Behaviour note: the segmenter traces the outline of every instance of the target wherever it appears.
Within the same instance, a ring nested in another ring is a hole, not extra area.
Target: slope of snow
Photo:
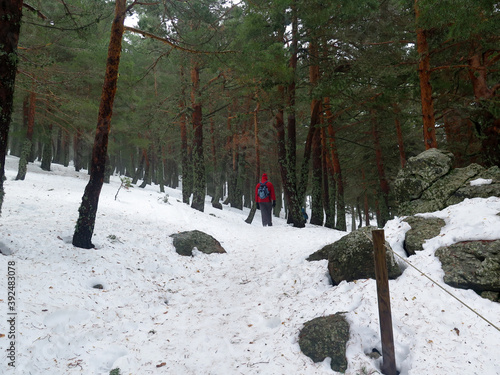
[[[274,227],[261,227],[259,211],[250,226],[243,221],[249,213],[225,206],[222,211],[213,209],[208,200],[203,214],[182,203],[180,190],[166,189],[168,203],[157,186],[122,190],[114,201],[121,180],[116,176],[102,189],[93,242],[98,247],[90,251],[73,247],[71,241],[81,199],[88,175],[57,165],[49,172],[41,171],[38,165],[30,165],[25,181],[14,181],[18,158],[8,157],[5,201],[0,219],[0,247],[11,255],[0,256],[0,335],[0,373],[8,373],[7,271],[9,262],[15,262],[17,300],[16,374],[107,374],[116,367],[124,374],[332,374],[328,358],[322,363],[314,363],[299,351],[298,334],[304,323],[318,316],[344,312],[351,325],[351,336],[347,350],[349,366],[346,374],[375,374],[380,372],[380,360],[372,360],[365,354],[380,346],[375,280],[363,280],[331,286],[326,261],[310,262],[304,260],[315,251],[340,238],[347,233],[309,225],[303,229],[292,228],[282,219],[273,218]],[[500,374],[500,332],[448,295],[414,269],[402,264],[405,270],[400,279],[390,282],[397,367],[403,375],[442,374]],[[500,304],[483,299],[471,290],[452,289],[443,283],[443,272],[434,252],[438,247],[463,240],[500,238],[500,198],[470,200],[429,215],[443,218],[447,223],[439,236],[426,242],[424,250],[408,260],[496,325],[500,327]],[[171,234],[195,229],[206,232],[220,241],[228,254],[206,255],[196,251],[193,257],[179,256],[173,248]],[[406,258],[401,245],[409,225],[396,218],[385,226],[386,238],[396,252]],[[104,289],[94,289],[100,283]]]

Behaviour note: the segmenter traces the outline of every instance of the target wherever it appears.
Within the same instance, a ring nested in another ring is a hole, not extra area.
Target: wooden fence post
[[[393,334],[388,277],[386,258],[385,239],[384,230],[373,230],[372,233],[374,247],[375,269],[377,288],[380,326],[382,346],[382,352],[383,362],[381,370],[384,375],[397,375],[395,359],[395,355]]]

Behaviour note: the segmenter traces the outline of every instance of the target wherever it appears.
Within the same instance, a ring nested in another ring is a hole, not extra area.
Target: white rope
[[[421,271],[416,267],[401,256],[395,252],[389,247],[387,247],[384,243],[384,247],[386,247],[391,253],[396,255],[397,256],[407,264],[413,268],[441,289],[455,299],[474,313],[493,327],[500,332],[500,328],[498,327],[483,316],[464,302],[450,292],[423,272]],[[373,240],[366,234],[367,238],[369,238],[373,244]]]

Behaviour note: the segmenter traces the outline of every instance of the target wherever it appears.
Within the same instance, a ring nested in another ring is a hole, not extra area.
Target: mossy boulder
[[[416,216],[412,216],[404,219],[403,221],[407,222],[411,228],[405,235],[404,248],[408,255],[415,255],[416,251],[422,251],[424,242],[429,239],[436,237],[440,234],[441,228],[445,226],[445,220],[438,218],[425,218]]]
[[[372,232],[376,227],[364,227],[356,231],[350,233],[334,243],[328,246],[327,252],[328,254],[328,268],[333,284],[336,285],[343,281],[349,282],[360,279],[375,278],[374,254],[372,238]],[[390,250],[390,246],[386,241],[386,259],[389,278],[394,279],[401,275],[401,271]]]
[[[500,196],[500,169],[496,166],[486,170],[478,164],[472,164],[463,168],[452,168],[453,156],[448,152],[435,149],[430,149],[414,157],[409,158],[405,167],[399,172],[394,184],[394,190],[397,203],[397,211],[400,216],[409,216],[418,213],[431,212],[441,210],[450,205],[459,203],[465,199],[478,197],[485,198],[492,196]],[[482,184],[471,184],[472,181],[481,178],[489,182]]]
[[[178,254],[185,256],[192,256],[195,248],[199,251],[206,254],[219,253],[226,253],[225,249],[221,245],[215,238],[203,232],[196,230],[177,233],[172,235],[173,240],[173,244]]]
[[[342,314],[338,313],[337,314],[316,318],[306,323],[300,331],[298,341],[301,351],[315,362],[323,362],[327,357],[331,357],[331,370],[344,373],[347,369],[346,346],[349,339],[349,324]]]
[[[453,155],[448,152],[433,148],[423,152],[417,156],[409,158],[404,168],[398,174],[394,188],[399,201],[404,202],[413,200],[421,197],[424,191],[432,185],[437,180],[449,172],[453,163]]]
[[[458,288],[467,289],[471,289],[484,296],[497,296],[500,291],[500,240],[494,241],[472,241],[456,243],[450,246],[438,248],[435,253],[441,262],[444,273],[444,281],[449,285]]]

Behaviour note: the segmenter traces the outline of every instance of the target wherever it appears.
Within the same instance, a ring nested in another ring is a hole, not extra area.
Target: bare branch
[[[42,20],[47,20],[47,18],[43,13],[25,2],[23,4],[24,7],[33,12],[37,14],[39,18],[44,19]]]
[[[128,12],[136,5],[148,6],[153,5],[158,5],[162,3],[158,2],[149,2],[151,3],[142,2],[135,0],[133,3],[126,8],[126,12]]]

